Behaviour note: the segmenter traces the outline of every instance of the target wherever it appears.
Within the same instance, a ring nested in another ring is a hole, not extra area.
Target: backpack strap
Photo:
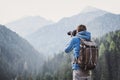
[[[92,54],[91,45],[90,47],[90,54],[89,63],[92,63]]]

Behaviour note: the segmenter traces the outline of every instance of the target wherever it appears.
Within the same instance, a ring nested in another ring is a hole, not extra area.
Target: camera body
[[[72,36],[76,36],[77,32],[77,30],[72,30],[74,31],[69,31],[67,34],[71,36],[72,38]]]

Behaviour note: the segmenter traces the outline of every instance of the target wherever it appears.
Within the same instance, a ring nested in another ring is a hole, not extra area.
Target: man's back
[[[67,45],[67,47],[65,48],[65,52],[68,53],[73,50],[73,56],[74,58],[78,58],[80,54],[80,44],[81,44],[81,39],[90,40],[91,39],[91,35],[90,32],[87,32],[87,31],[82,31],[76,34],[76,36],[75,37],[72,37],[71,41],[70,41],[70,43]],[[73,64],[72,69],[78,69],[79,66],[78,66],[78,64]],[[80,38],[82,38],[80,39]]]
[[[69,43],[65,49],[65,52],[68,53],[72,51],[73,49],[73,54],[74,60],[78,58],[80,55],[80,49],[81,39],[84,39],[88,41],[91,39],[91,35],[89,31],[88,33],[86,30],[86,26],[82,25],[79,25],[77,28],[77,33],[75,37],[72,37],[71,41]],[[79,65],[80,64],[74,63],[72,64],[73,74],[73,80],[91,80],[90,76],[89,71],[82,71]]]

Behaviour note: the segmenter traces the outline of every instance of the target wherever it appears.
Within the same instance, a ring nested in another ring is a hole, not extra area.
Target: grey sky
[[[98,8],[111,12],[118,14],[120,13],[120,0],[0,0],[0,24],[4,24],[18,19],[23,17],[30,16],[41,16],[49,20],[57,21],[64,17],[67,17],[77,14],[86,7],[88,6],[92,6]]]

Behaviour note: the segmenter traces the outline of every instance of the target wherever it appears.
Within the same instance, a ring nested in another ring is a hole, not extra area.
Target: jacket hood
[[[77,33],[76,36],[83,39],[90,40],[91,40],[91,33],[87,31],[81,31]]]

